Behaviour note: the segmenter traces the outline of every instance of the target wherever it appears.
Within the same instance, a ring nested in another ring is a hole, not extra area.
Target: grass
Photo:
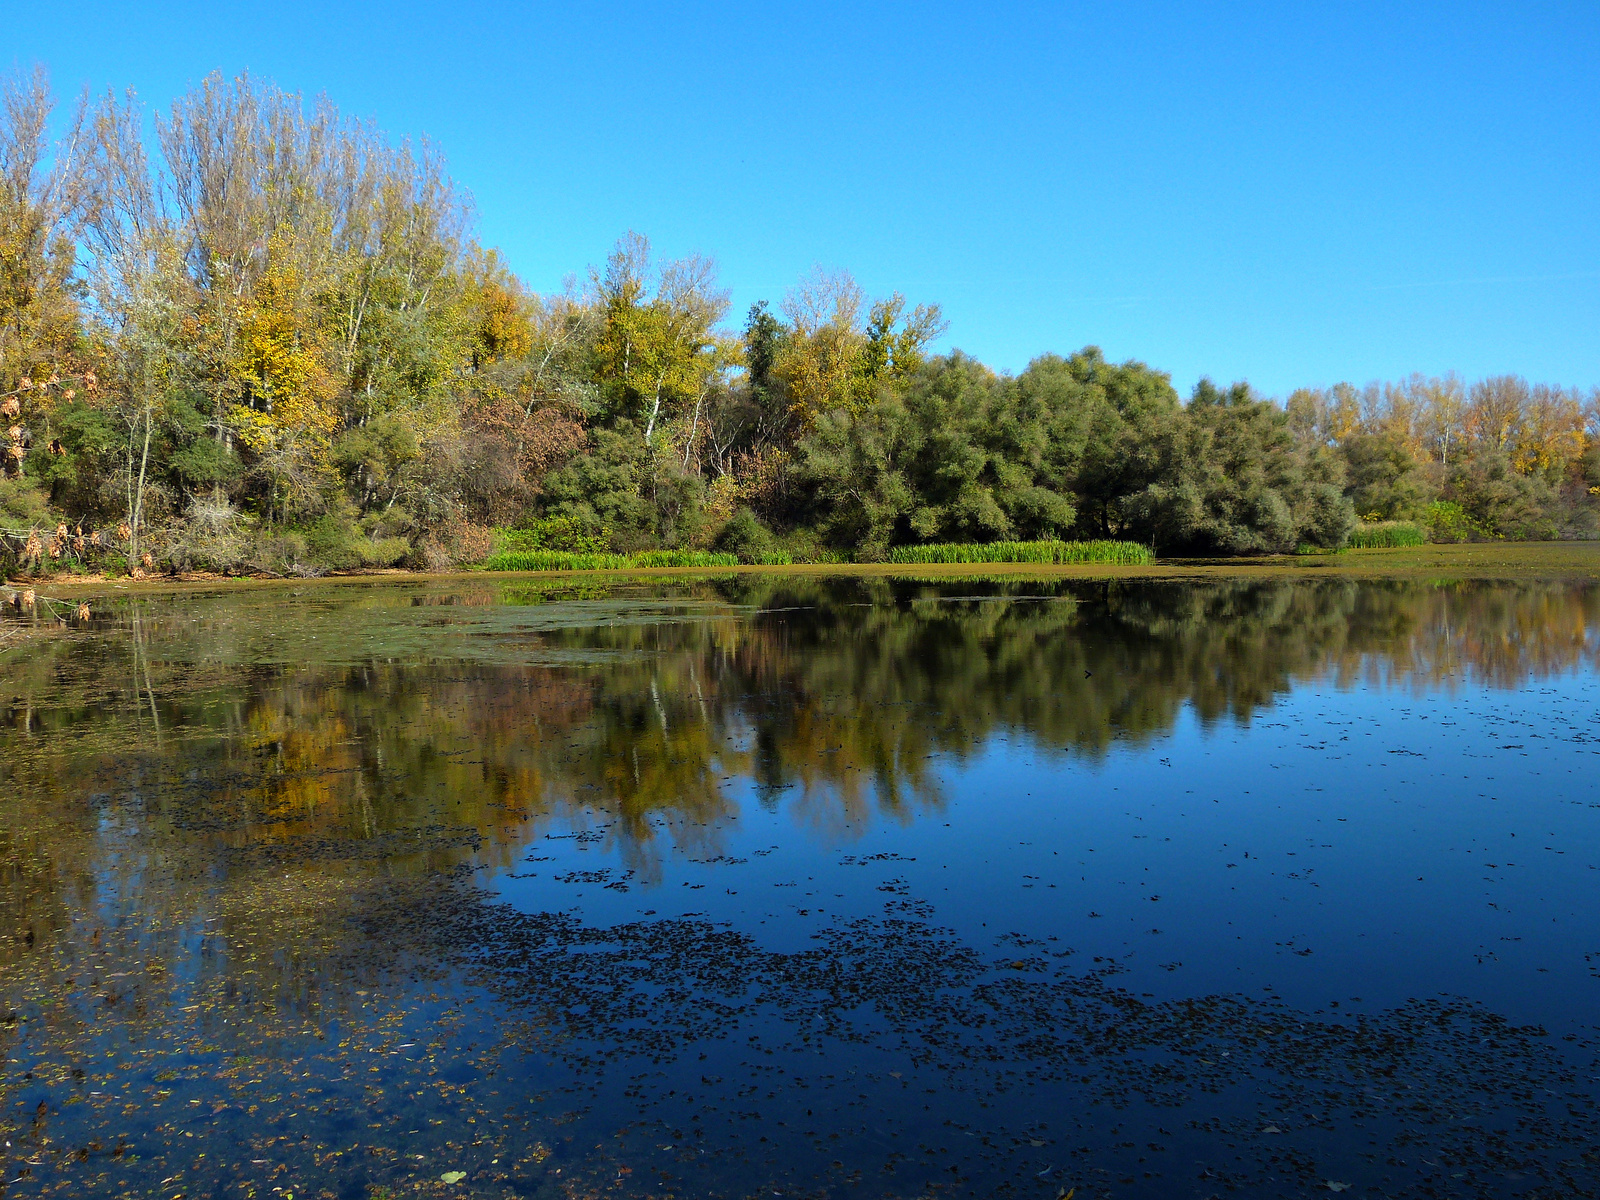
[[[1352,549],[1384,549],[1417,547],[1427,544],[1428,538],[1422,527],[1411,521],[1384,521],[1359,524],[1350,536],[1348,546]]]
[[[999,542],[979,544],[933,544],[898,547],[891,552],[891,563],[900,564],[1035,563],[1058,565],[1084,564],[1149,565],[1152,558],[1149,548],[1136,543],[1119,541],[1068,542],[1060,541],[1035,541],[1031,542]]]
[[[739,565],[738,555],[705,551],[657,550],[626,554],[557,551],[551,550],[509,550],[489,556],[477,568],[489,571],[579,571],[671,567],[718,567]]]

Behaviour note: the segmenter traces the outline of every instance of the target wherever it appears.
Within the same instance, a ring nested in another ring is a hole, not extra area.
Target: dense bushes
[[[1433,501],[1425,510],[1423,520],[1430,541],[1441,543],[1457,543],[1472,540],[1480,536],[1488,536],[1485,531],[1478,527],[1460,504],[1449,501]]]
[[[1305,542],[1337,548],[1354,522],[1354,510],[1342,492],[1343,465],[1335,451],[1307,446],[1294,439],[1283,411],[1240,385],[1223,392],[1204,380],[1188,406],[1181,405],[1166,376],[1138,363],[1109,364],[1091,347],[1067,359],[1046,355],[1016,379],[998,376],[959,354],[936,360],[859,411],[829,412],[797,440],[788,506],[768,506],[771,518],[817,529],[828,542],[870,560],[889,557],[893,547],[929,542],[985,542],[1070,536],[1136,540],[1168,553],[1284,553]]]
[[[1155,438],[1159,459],[1154,481],[1127,501],[1131,527],[1159,549],[1214,554],[1287,553],[1304,544],[1328,548],[1341,547],[1355,520],[1352,504],[1342,491],[1343,465],[1333,452],[1296,442],[1282,411],[1240,384],[1223,391],[1203,379],[1185,411],[1166,422]]]

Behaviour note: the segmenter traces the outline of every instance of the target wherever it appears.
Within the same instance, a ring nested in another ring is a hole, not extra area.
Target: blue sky
[[[948,342],[1002,369],[1020,370],[1033,355],[1090,344],[1167,369],[1185,392],[1202,373],[1281,395],[1294,386],[1457,370],[1469,376],[1509,371],[1563,384],[1600,384],[1600,4],[938,5],[934,4],[528,5],[457,3],[96,4],[0,0],[0,62],[47,65],[59,92],[131,86],[157,107],[213,69],[253,72],[376,120],[390,133],[434,138],[477,203],[480,236],[541,292],[600,259],[621,232],[637,228],[669,255],[700,249],[717,257],[737,310],[780,295],[814,263],[850,269],[870,292],[941,302],[952,324]]]

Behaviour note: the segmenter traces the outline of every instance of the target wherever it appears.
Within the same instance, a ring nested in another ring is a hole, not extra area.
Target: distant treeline
[[[0,509],[5,569],[100,568],[307,571],[366,565],[450,566],[501,551],[621,554],[660,550],[732,553],[747,561],[887,559],[899,548],[924,544],[1116,539],[1171,553],[1237,554],[1342,547],[1359,522],[1414,520],[1434,539],[1595,537],[1600,506],[1600,395],[1530,384],[1509,375],[1468,384],[1451,377],[1293,393],[1284,404],[1203,380],[1185,404],[1165,374],[1138,362],[1108,363],[1096,348],[1038,358],[1016,377],[929,347],[947,328],[936,305],[867,297],[846,272],[814,271],[773,308],[763,301],[730,327],[728,297],[709,258],[655,259],[645,238],[628,233],[600,266],[556,295],[535,295],[473,237],[470,207],[432,146],[392,142],[372,126],[251,79],[209,78],[155,119],[153,140],[133,96],[87,100],[53,126],[49,86],[41,72],[7,80],[0,115],[0,406],[7,421]]]

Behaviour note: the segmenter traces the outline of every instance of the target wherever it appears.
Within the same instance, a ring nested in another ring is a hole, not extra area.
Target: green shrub
[[[0,525],[12,529],[39,528],[42,536],[53,530],[59,518],[50,509],[47,495],[31,480],[15,477],[0,478]]]
[[[714,543],[715,549],[736,554],[744,562],[760,562],[762,556],[774,550],[773,535],[748,508],[739,508],[723,526]]]
[[[531,551],[542,550],[586,554],[605,553],[609,550],[611,531],[607,526],[593,526],[576,517],[568,516],[552,516],[532,521],[522,527],[500,531],[498,535],[501,551]]]
[[[1424,529],[1413,521],[1381,521],[1370,523],[1360,523],[1349,535],[1348,546],[1353,549],[1399,548],[1421,546],[1427,543],[1428,538]]]
[[[890,561],[897,564],[1017,563],[1147,565],[1152,561],[1149,547],[1130,542],[1097,540],[1086,542],[1044,541],[971,544],[949,543],[896,547],[891,554]]]
[[[714,544],[719,551],[734,553],[742,563],[767,566],[790,565],[795,561],[794,553],[777,545],[774,536],[748,508],[740,508],[724,525]]]
[[[1484,536],[1484,532],[1461,504],[1451,501],[1435,501],[1428,506],[1424,518],[1430,538],[1433,542],[1455,543],[1467,541],[1479,536]]]
[[[771,551],[777,555],[786,557],[789,563],[822,564],[841,564],[850,562],[850,556],[821,541],[814,530],[800,527],[775,536]]]
[[[304,531],[304,549],[302,553],[309,565],[324,569],[345,570],[362,567],[388,567],[396,565],[411,552],[411,544],[407,538],[399,536],[375,536],[383,531],[375,526],[370,533],[363,531],[357,523],[353,513],[347,511],[326,515]]]

